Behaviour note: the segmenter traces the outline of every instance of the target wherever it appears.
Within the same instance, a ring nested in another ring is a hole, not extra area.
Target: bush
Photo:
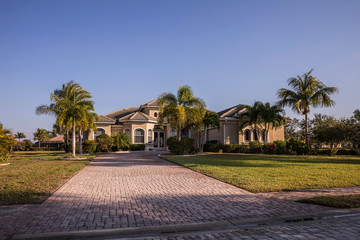
[[[85,153],[94,153],[96,151],[97,145],[96,141],[94,140],[86,140],[82,142],[82,148]]]
[[[173,137],[171,137],[166,140],[166,143],[171,153],[179,155],[183,155],[185,153],[193,153],[194,147],[193,149],[194,141],[194,140],[190,138],[186,137],[181,137],[183,138],[179,141],[175,136]]]
[[[124,133],[120,134],[116,134],[112,137],[113,141],[113,151],[125,150],[129,150],[130,149],[131,141],[131,137]]]
[[[337,155],[357,155],[357,152],[355,150],[351,149],[339,149],[336,154]],[[331,155],[331,150],[329,149],[318,149],[316,153],[322,155]]]
[[[250,151],[250,153],[261,153],[261,143],[258,141],[253,141],[249,143]]]
[[[216,144],[211,143],[208,143],[204,144],[204,152],[219,152],[220,149],[222,149],[222,145],[224,144],[218,143],[214,143]]]
[[[130,150],[133,151],[141,151],[145,150],[145,144],[131,144],[130,146]]]
[[[68,144],[68,152],[70,152],[71,154],[72,150],[72,145],[71,140]],[[79,150],[79,144],[77,140],[75,145],[76,147],[75,151],[78,152]],[[47,150],[45,148],[41,148],[43,150]]]
[[[310,149],[309,143],[308,145],[305,141],[298,139],[294,138],[290,138],[288,141],[288,148],[294,152],[299,155],[305,155],[310,153],[311,151],[311,147]]]
[[[265,143],[263,146],[264,153],[269,154],[275,154],[276,152],[276,147],[277,147],[275,143]]]
[[[285,141],[278,140],[273,142],[276,146],[276,154],[286,154],[287,152],[287,142]]]
[[[111,150],[112,144],[112,138],[106,134],[101,134],[96,138],[97,148],[97,152],[109,152]]]

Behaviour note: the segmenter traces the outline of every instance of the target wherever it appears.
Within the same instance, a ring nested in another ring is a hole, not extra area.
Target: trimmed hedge
[[[130,146],[130,150],[133,151],[141,151],[145,150],[145,144],[131,144]]]

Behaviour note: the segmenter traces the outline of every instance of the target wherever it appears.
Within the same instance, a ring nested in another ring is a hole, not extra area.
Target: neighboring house
[[[276,129],[271,129],[267,132],[259,126],[260,132],[260,136],[256,135],[253,128],[249,127],[244,128],[243,130],[239,130],[240,122],[238,117],[242,112],[246,110],[244,105],[239,104],[233,107],[226,109],[222,111],[218,112],[220,123],[220,129],[214,128],[208,129],[205,135],[205,141],[217,141],[222,143],[229,144],[235,143],[237,144],[248,143],[252,141],[256,141],[265,142],[266,133],[268,142],[272,142],[276,140],[285,140],[284,133],[284,125]]]
[[[96,132],[90,131],[84,139],[94,140],[98,135],[105,134],[112,136],[117,133],[124,133],[130,136],[133,144],[145,144],[147,150],[151,149],[158,150],[166,149],[166,139],[172,136],[176,136],[176,130],[172,129],[168,123],[161,127],[157,121],[160,110],[159,107],[159,99],[154,100],[143,104],[139,107],[131,107],[119,110],[103,115],[99,115],[99,120],[96,124],[97,128]],[[246,128],[242,131],[239,130],[239,119],[237,119],[238,114],[245,110],[243,105],[237,105],[237,106],[218,112],[220,119],[220,129],[216,128],[207,129],[204,141],[216,141],[227,144],[234,143],[246,143],[257,140],[252,128]],[[264,131],[261,132],[260,141],[264,141],[264,134],[268,134],[268,141],[271,142],[275,140],[284,140],[284,126],[277,129],[272,129],[267,133]],[[190,132],[189,137],[196,136]]]
[[[60,135],[46,141],[41,141],[40,147],[43,148],[47,148],[55,150],[61,150],[63,148],[64,144],[64,136],[62,135]],[[35,142],[34,147],[39,147],[39,141]]]

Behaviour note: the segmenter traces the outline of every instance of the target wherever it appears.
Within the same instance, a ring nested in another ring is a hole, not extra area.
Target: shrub
[[[120,134],[116,134],[112,137],[113,141],[113,151],[125,150],[129,150],[130,149],[131,141],[131,137],[124,133]]]
[[[288,147],[293,151],[297,153],[295,154],[301,155],[305,155],[310,153],[311,149],[309,145],[305,141],[298,139],[294,138],[290,138],[288,141]]]
[[[204,152],[219,152],[220,148],[221,149],[223,144],[218,143],[212,144],[214,143],[206,143],[204,146]]]
[[[273,142],[276,146],[276,154],[286,154],[287,152],[287,142],[285,141],[278,140]]]
[[[175,138],[177,137],[171,137],[166,140],[166,143],[171,153],[179,155],[183,155],[185,153],[193,153],[193,150],[194,140],[190,138],[186,137],[182,137],[182,138],[180,141]]]
[[[275,143],[265,143],[263,146],[264,153],[268,154],[272,154],[276,153],[276,147],[277,147]]]
[[[68,152],[70,152],[71,154],[72,150],[72,145],[71,140],[68,144]],[[75,151],[78,152],[79,150],[79,144],[77,140],[75,146],[76,147]],[[44,150],[46,149],[42,148],[40,149]]]
[[[106,134],[101,134],[96,138],[97,148],[97,152],[109,152],[111,150],[112,144],[112,138]]]
[[[352,149],[339,149],[337,153],[337,155],[357,155],[357,154],[356,150]]]
[[[141,151],[145,150],[145,144],[131,144],[130,146],[130,150],[133,151]]]
[[[97,145],[96,141],[94,140],[86,140],[82,142],[82,147],[84,152],[87,153],[94,153],[96,151]]]
[[[250,153],[261,153],[261,143],[258,141],[253,141],[249,143],[250,151]]]

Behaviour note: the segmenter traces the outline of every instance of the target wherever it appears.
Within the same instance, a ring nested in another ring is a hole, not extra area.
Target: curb
[[[79,239],[84,238],[88,239],[93,238],[106,237],[116,237],[117,239],[143,237],[150,237],[153,235],[179,234],[186,234],[198,232],[213,231],[219,230],[244,229],[283,224],[290,223],[307,222],[319,220],[339,219],[349,217],[360,217],[360,208],[354,209],[339,209],[307,214],[292,215],[267,218],[269,217],[258,218],[236,219],[223,221],[199,223],[179,224],[157,226],[135,227],[110,229],[64,232],[53,232],[34,234],[20,234],[12,236],[10,239],[64,239],[75,238]]]

